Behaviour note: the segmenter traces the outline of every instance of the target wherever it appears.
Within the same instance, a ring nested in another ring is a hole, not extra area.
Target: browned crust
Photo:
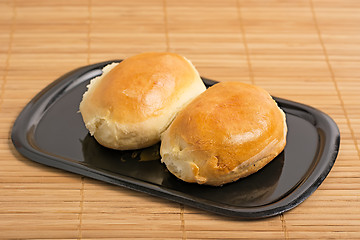
[[[127,123],[141,122],[149,118],[162,114],[163,110],[190,86],[198,76],[196,71],[189,61],[177,54],[163,52],[165,53],[144,53],[133,56],[126,59],[120,63],[104,76],[101,81],[90,95],[87,96],[87,101],[91,103],[93,109],[105,109],[109,110],[109,115],[113,121]]]
[[[164,135],[163,140],[170,141],[171,146],[181,145],[188,159],[191,154],[192,162],[198,167],[192,167],[195,178],[189,181],[214,185],[220,185],[224,183],[233,181],[251,174],[262,168],[282,151],[285,145],[286,129],[285,115],[266,91],[256,86],[237,82],[223,82],[213,86],[196,98],[184,109],[180,112]]]

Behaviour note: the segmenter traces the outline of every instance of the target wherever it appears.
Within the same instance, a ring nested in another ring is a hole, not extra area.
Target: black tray
[[[146,149],[131,151],[118,151],[105,148],[98,144],[88,133],[78,112],[78,107],[90,79],[101,74],[101,68],[114,61],[108,61],[80,68],[66,74],[48,86],[31,100],[18,117],[14,124],[12,131],[12,140],[17,150],[26,157],[36,162],[82,175],[88,177],[150,194],[198,208],[224,215],[248,219],[273,216],[291,209],[300,204],[315,191],[325,178],[331,169],[337,156],[340,140],[340,134],[337,126],[329,116],[309,106],[278,98],[274,98],[286,114],[288,127],[287,144],[283,152],[259,172],[233,183],[227,184],[221,187],[215,187],[186,183],[173,176],[160,161],[159,150],[159,143]],[[217,82],[203,78],[206,85],[211,86]]]

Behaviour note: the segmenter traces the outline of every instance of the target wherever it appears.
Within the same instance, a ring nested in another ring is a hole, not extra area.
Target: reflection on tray
[[[101,146],[93,137],[88,134],[82,141],[82,148],[84,160],[84,164],[119,175],[130,177],[141,180],[186,193],[193,196],[204,198],[211,201],[237,206],[260,206],[268,203],[272,200],[276,200],[277,197],[271,196],[276,188],[284,165],[284,151],[270,163],[258,172],[248,177],[241,179],[236,182],[217,187],[201,185],[183,182],[172,175],[160,161],[160,155],[159,153],[160,143],[144,149],[124,151],[114,150]]]
[[[166,169],[164,165],[160,163],[160,156],[159,152],[160,144],[157,144],[145,149],[124,151],[115,150],[104,147],[97,142],[94,137],[89,134],[82,140],[82,148],[85,165],[86,164],[93,167],[111,172],[111,173],[134,178],[160,185],[162,182],[165,176],[170,174]]]

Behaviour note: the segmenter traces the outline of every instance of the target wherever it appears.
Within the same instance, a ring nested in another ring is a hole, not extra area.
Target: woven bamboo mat
[[[55,239],[115,239],[138,238],[161,239],[235,239],[244,238],[267,239],[319,239],[324,238],[347,239],[360,239],[360,30],[360,2],[356,0],[341,1],[329,0],[270,1],[260,0],[249,1],[137,0],[126,1],[64,0],[45,1],[41,0],[0,0],[0,231],[0,239]],[[236,80],[256,84],[265,88],[273,95],[311,105],[329,114],[337,123],[341,132],[341,143],[339,156],[334,167],[327,178],[316,192],[300,206],[280,216],[256,221],[241,221],[212,214],[175,203],[33,163],[18,154],[11,143],[10,133],[13,122],[23,107],[35,94],[61,75],[79,66],[111,59],[120,59],[143,51],[172,51],[182,54],[191,60],[203,76],[222,81]]]

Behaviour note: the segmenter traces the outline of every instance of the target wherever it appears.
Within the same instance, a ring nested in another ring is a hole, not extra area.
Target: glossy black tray
[[[101,70],[104,66],[113,61],[109,61],[79,68],[61,77],[35,96],[23,110],[15,122],[12,131],[12,140],[17,150],[26,157],[36,162],[79,174],[88,177],[150,194],[198,208],[224,215],[248,219],[273,216],[291,209],[300,204],[315,191],[325,178],[331,169],[337,156],[340,139],[338,127],[330,117],[316,109],[308,106],[279,98],[275,98],[279,105],[286,112],[288,128],[287,144],[283,152],[259,172],[233,183],[218,187],[205,186],[183,182],[169,173],[159,159],[159,143],[146,149],[131,151],[118,151],[105,148],[98,144],[88,133],[84,126],[81,116],[78,112],[78,107],[90,79],[101,74]],[[204,78],[205,85],[210,86],[217,83]]]

